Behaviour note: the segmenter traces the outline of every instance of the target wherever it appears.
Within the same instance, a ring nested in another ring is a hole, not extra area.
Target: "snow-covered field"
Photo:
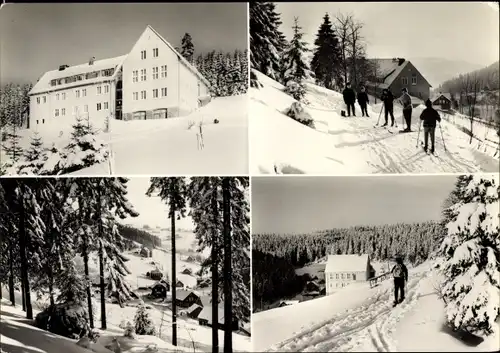
[[[332,295],[289,306],[256,313],[252,316],[253,344],[253,351],[291,351],[295,352],[308,351],[337,351],[341,352],[354,351],[360,352],[369,351],[495,351],[499,349],[499,330],[476,346],[470,346],[442,330],[444,305],[436,294],[435,286],[438,281],[437,275],[428,262],[409,270],[406,301],[392,309],[393,293],[393,281],[387,280],[370,290],[369,283],[352,284]]]
[[[102,133],[98,136],[112,151],[111,169],[113,174],[128,175],[156,175],[223,174],[236,175],[248,173],[248,137],[247,95],[215,98],[207,105],[187,116],[158,120],[136,120],[130,121],[110,120],[110,133]],[[72,120],[68,123],[39,129],[39,133],[48,148],[52,143],[61,148],[66,145],[70,137]],[[74,175],[109,175],[110,167],[107,162],[77,171]],[[21,145],[26,148],[30,142],[33,130],[24,130],[18,131],[22,137]],[[198,149],[197,133],[202,122],[204,149]],[[95,128],[102,128],[104,122],[95,122]],[[218,119],[219,123],[214,125],[214,119]],[[195,125],[188,129],[190,123]],[[7,157],[2,154],[2,160]]]
[[[281,113],[295,101],[292,97],[284,93],[282,85],[264,75],[257,72],[258,79],[263,85],[261,89],[250,88],[249,123],[250,155],[250,171],[255,174],[293,173],[298,174],[331,174],[340,175],[366,173],[452,173],[475,172],[497,172],[499,167],[498,159],[479,151],[469,144],[468,136],[453,124],[443,121],[441,124],[446,150],[445,152],[440,128],[436,128],[436,157],[427,156],[417,142],[419,123],[419,117],[423,107],[413,109],[412,122],[413,133],[398,134],[402,127],[402,109],[396,103],[394,114],[399,128],[393,128],[391,133],[385,128],[374,128],[381,110],[381,103],[368,105],[369,118],[361,117],[359,106],[356,106],[358,117],[344,118],[340,116],[340,111],[345,109],[341,94],[306,82],[306,98],[308,102],[306,109],[315,121],[316,129],[308,128]],[[422,142],[423,131],[419,137]],[[379,121],[383,122],[383,115]]]

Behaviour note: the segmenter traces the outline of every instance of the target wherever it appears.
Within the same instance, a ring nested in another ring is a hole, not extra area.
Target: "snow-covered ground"
[[[207,105],[187,116],[158,120],[136,120],[128,121],[110,120],[110,133],[102,133],[98,136],[106,145],[111,147],[112,157],[111,169],[113,174],[128,175],[161,175],[220,174],[239,175],[248,173],[248,139],[247,94],[235,96],[215,98]],[[46,146],[55,145],[62,148],[66,145],[70,136],[72,120],[67,123],[38,129]],[[107,162],[77,171],[74,175],[109,175],[110,167]],[[29,144],[34,130],[19,130],[22,137],[21,145],[26,148]],[[204,149],[198,149],[197,133],[202,122]],[[101,129],[104,122],[95,122],[95,127]],[[214,119],[218,119],[219,123],[214,125]],[[2,154],[2,162],[7,157]],[[195,125],[188,129],[191,124]]]
[[[307,351],[337,351],[341,352],[354,351],[493,351],[500,349],[498,331],[476,346],[472,347],[442,331],[444,305],[437,296],[434,289],[438,279],[429,262],[409,270],[406,301],[392,309],[393,293],[393,281],[387,280],[370,290],[369,283],[352,284],[332,295],[298,304],[256,313],[252,316],[253,342],[253,351],[292,351],[296,352]]]
[[[446,150],[445,152],[440,128],[436,129],[436,147],[437,157],[427,156],[417,142],[419,123],[419,117],[423,107],[413,109],[412,122],[413,133],[398,134],[403,127],[401,107],[396,104],[394,113],[398,127],[391,129],[392,133],[382,127],[374,128],[382,107],[381,103],[368,105],[369,118],[361,117],[359,106],[357,104],[357,117],[345,118],[340,116],[341,110],[345,110],[341,94],[306,82],[306,109],[315,121],[316,129],[308,128],[281,113],[295,101],[292,97],[284,93],[282,85],[264,75],[257,72],[258,78],[263,85],[261,89],[251,88],[249,105],[250,171],[255,174],[281,173],[310,174],[331,174],[340,175],[366,173],[452,173],[475,172],[497,172],[499,167],[498,159],[479,151],[469,144],[468,136],[453,124],[443,121],[441,124]],[[419,137],[422,142],[423,131]],[[383,115],[379,121],[383,122]]]

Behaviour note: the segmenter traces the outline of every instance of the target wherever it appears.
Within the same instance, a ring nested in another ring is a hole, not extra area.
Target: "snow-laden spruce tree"
[[[142,302],[138,307],[137,311],[134,318],[135,329],[135,333],[139,335],[155,335],[156,330],[150,316],[144,303]]]
[[[104,144],[98,139],[97,132],[92,125],[88,118],[83,119],[77,115],[69,143],[65,148],[62,158],[58,166],[62,173],[67,173],[87,167],[91,166],[91,165],[104,162],[108,156],[108,151]]]
[[[56,285],[58,288],[60,293],[57,298],[57,302],[67,303],[71,302],[79,305],[83,307],[85,305],[86,295],[86,285],[84,276],[76,270],[76,267],[73,261],[73,256],[65,256],[63,262],[63,268],[56,280]],[[68,249],[68,255],[72,252]]]
[[[185,33],[182,39],[182,45],[181,54],[188,62],[193,63],[194,55],[194,46],[191,35],[189,33]]]
[[[307,47],[307,43],[303,40],[303,36],[302,27],[299,26],[298,17],[294,17],[293,37],[282,55],[282,68],[283,72],[282,77],[285,84],[291,80],[300,83],[309,76],[309,69],[305,59],[305,54],[310,51]]]
[[[500,259],[499,216],[499,185],[498,176],[476,175],[462,178],[457,184],[455,192],[461,199],[449,208],[450,221],[447,226],[447,233],[440,248],[440,254],[445,258],[441,268],[445,277],[445,282],[442,288],[442,295],[446,305],[445,309],[447,321],[452,328],[466,330],[470,332],[488,335],[492,332],[492,328],[500,313]]]
[[[44,168],[45,163],[48,159],[47,150],[44,146],[42,139],[38,132],[34,132],[33,136],[31,138],[30,146],[23,154],[23,159],[18,162],[17,169],[17,174],[21,174],[42,175],[46,174],[46,170]]]

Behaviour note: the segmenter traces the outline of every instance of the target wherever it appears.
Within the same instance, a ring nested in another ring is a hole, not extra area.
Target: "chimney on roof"
[[[59,67],[59,71],[62,71],[69,67],[69,65],[60,65]]]
[[[403,58],[398,58],[398,66],[401,66],[405,61],[405,59]]]
[[[95,56],[93,57],[89,60],[89,65],[93,65],[95,60]]]

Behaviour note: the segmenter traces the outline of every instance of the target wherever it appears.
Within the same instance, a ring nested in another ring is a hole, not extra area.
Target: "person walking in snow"
[[[364,117],[366,113],[366,117],[369,117],[367,110],[367,105],[369,102],[368,96],[367,94],[364,86],[361,86],[361,90],[357,95],[358,104],[360,105],[363,117]]]
[[[353,116],[357,116],[355,114],[355,106],[354,106],[356,98],[356,94],[355,92],[351,87],[349,81],[346,85],[345,89],[343,91],[343,98],[345,103],[347,107],[347,116],[350,117],[351,115],[351,108]]]
[[[405,298],[405,284],[408,279],[408,272],[407,268],[404,264],[402,258],[398,256],[396,259],[396,263],[392,269],[391,272],[394,278],[394,306],[402,302]],[[397,295],[400,294],[400,296]]]
[[[441,122],[441,118],[439,114],[432,106],[432,103],[428,98],[425,103],[426,107],[421,114],[419,119],[423,121],[424,133],[424,149],[426,153],[428,149],[428,140],[430,135],[431,143],[431,148],[430,152],[434,154],[435,146],[435,130],[437,122]]]
[[[395,121],[393,111],[393,105],[394,97],[390,89],[384,89],[382,93],[381,100],[383,101],[384,105],[384,111],[385,123],[382,125],[383,127],[388,125],[388,116],[390,113],[391,119],[391,127],[394,126]]]
[[[407,88],[402,89],[403,95],[397,100],[400,101],[403,106],[403,114],[407,127],[402,131],[407,132],[411,132],[411,123],[412,107],[412,103],[410,95],[408,93]]]

